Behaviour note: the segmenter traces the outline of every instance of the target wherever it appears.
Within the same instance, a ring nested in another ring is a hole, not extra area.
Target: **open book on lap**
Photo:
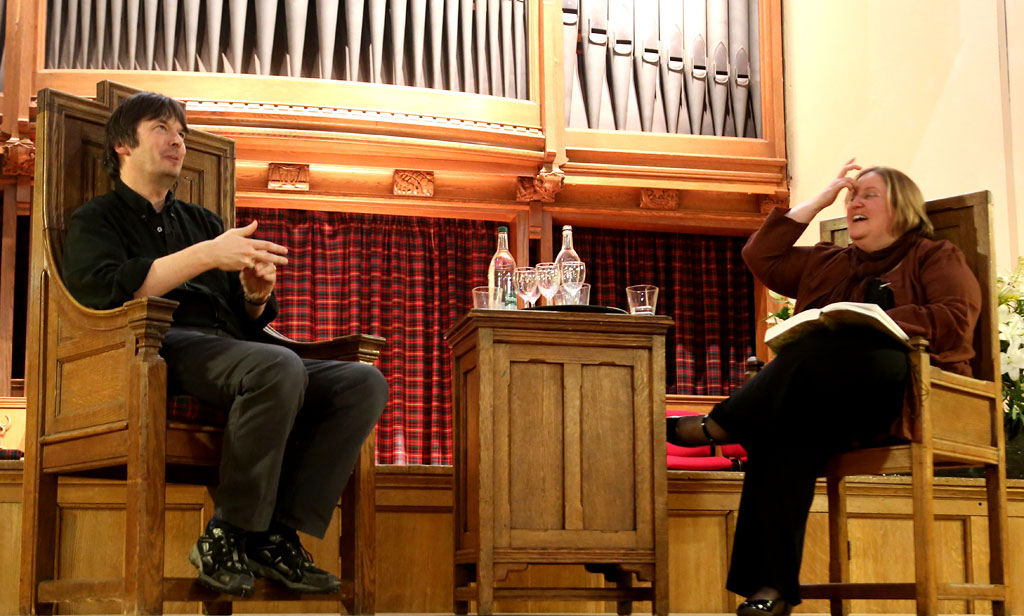
[[[909,342],[909,337],[889,315],[876,304],[853,302],[837,302],[821,308],[804,311],[768,329],[765,335],[765,344],[777,353],[791,342],[812,332],[824,329],[834,330],[846,326],[868,327],[886,334],[904,343]]]

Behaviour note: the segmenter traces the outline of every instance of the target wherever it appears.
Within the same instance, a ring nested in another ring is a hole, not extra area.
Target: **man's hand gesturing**
[[[255,269],[259,263],[273,266],[287,264],[287,258],[283,256],[289,252],[287,248],[269,241],[255,239],[250,237],[256,230],[258,224],[255,220],[246,226],[229,229],[208,242],[207,249],[212,266],[225,271],[240,271],[244,269]],[[263,268],[264,276],[267,270]]]

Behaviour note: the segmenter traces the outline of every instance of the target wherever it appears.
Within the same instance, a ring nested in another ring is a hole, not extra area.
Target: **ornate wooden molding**
[[[537,201],[551,203],[555,201],[555,195],[563,189],[565,181],[565,174],[559,170],[552,171],[541,171],[535,176],[519,176],[517,180],[516,201],[521,202]]]
[[[310,187],[309,180],[309,164],[276,163],[272,162],[268,166],[268,175],[267,188],[271,190],[302,191],[309,191]]]
[[[539,127],[474,119],[461,118],[383,110],[270,103],[216,101],[182,98],[191,118],[195,115],[201,118],[231,117],[236,119],[242,117],[257,119],[260,126],[275,126],[282,124],[286,127],[302,126],[306,121],[329,126],[331,121],[347,121],[370,122],[376,125],[387,123],[403,125],[432,126],[447,129],[467,129],[507,135],[519,135],[542,139],[544,135]]]
[[[678,210],[679,206],[679,195],[677,190],[671,189],[643,188],[641,191],[640,209],[665,210]]]
[[[432,197],[434,194],[434,173],[430,171],[406,170],[396,170],[393,172],[392,189],[394,195],[411,196],[419,196]]]
[[[788,208],[790,203],[789,194],[787,193],[777,193],[773,195],[765,195],[760,198],[760,212],[763,214],[768,214],[776,207],[781,207]]]
[[[2,164],[2,174],[6,176],[25,176],[30,178],[34,177],[35,149],[34,143],[30,139],[9,138],[0,149],[0,164]]]

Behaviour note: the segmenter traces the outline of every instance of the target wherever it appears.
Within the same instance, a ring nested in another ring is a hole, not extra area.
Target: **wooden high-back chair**
[[[991,600],[993,614],[1006,614],[1007,588],[1007,503],[997,313],[992,233],[989,216],[991,194],[985,191],[927,202],[927,212],[935,228],[935,238],[949,240],[963,251],[966,261],[981,285],[982,308],[974,339],[973,379],[930,366],[926,340],[913,338],[912,364],[919,375],[919,411],[911,422],[911,442],[859,449],[836,456],[826,467],[829,519],[830,583],[801,585],[803,598],[829,599],[832,615],[849,614],[848,599],[916,599],[918,615],[939,614],[939,600]],[[850,583],[845,477],[850,475],[910,473],[912,485],[915,577],[913,583]],[[989,580],[985,583],[940,583],[937,577],[937,551],[933,494],[935,468],[984,467],[986,485],[989,543]],[[849,244],[845,218],[821,222],[821,239],[841,245]]]
[[[77,303],[62,283],[61,264],[66,224],[72,212],[92,197],[108,192],[113,184],[102,168],[105,123],[118,103],[136,90],[102,81],[94,101],[46,89],[38,95],[36,174],[32,224],[27,380],[28,411],[24,484],[20,609],[23,614],[50,613],[53,604],[66,601],[120,599],[125,613],[162,614],[164,601],[203,601],[208,611],[230,614],[232,597],[218,595],[197,585],[192,578],[164,578],[165,490],[168,476],[210,485],[216,481],[221,428],[180,420],[173,405],[168,407],[166,367],[158,352],[177,302],[159,298],[136,299],[112,310],[91,310]],[[56,555],[60,543],[57,495],[58,477],[67,474],[126,477],[124,577],[119,579],[56,579]],[[318,596],[318,600],[340,600],[351,614],[374,612],[374,442],[371,435],[362,450],[342,501],[341,564],[342,592]],[[234,145],[231,140],[193,129],[186,138],[187,153],[176,195],[220,214],[227,228],[234,226]],[[374,362],[384,339],[357,334],[322,343],[302,344],[281,337],[268,328],[267,339],[291,347],[302,356]],[[258,581],[253,599],[291,600],[303,598]]]

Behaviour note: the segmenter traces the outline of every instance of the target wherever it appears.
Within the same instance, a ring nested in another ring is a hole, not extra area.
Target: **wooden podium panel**
[[[465,614],[474,600],[479,614],[492,614],[495,599],[616,600],[620,613],[630,613],[632,601],[652,601],[654,614],[667,614],[667,524],[665,448],[665,332],[673,323],[670,317],[558,312],[472,310],[447,332],[446,339],[453,353],[453,377],[455,497],[455,613]],[[511,573],[533,564],[579,564],[606,577],[606,588],[524,587],[494,587]]]

